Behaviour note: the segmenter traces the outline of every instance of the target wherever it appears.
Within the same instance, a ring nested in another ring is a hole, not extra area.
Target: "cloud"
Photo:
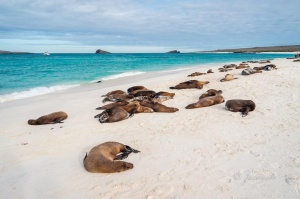
[[[112,0],[82,1],[76,0],[60,1],[56,0],[48,1],[30,0],[4,0],[0,6],[0,37],[9,42],[15,39],[42,41],[47,40],[55,42],[60,41],[66,41],[65,45],[92,46],[131,46],[156,46],[162,49],[169,48],[184,49],[207,49],[266,45],[299,44],[300,22],[297,5],[298,0],[267,0],[263,1],[253,0],[238,1],[234,0],[223,1],[219,0],[188,0],[184,1],[154,0],[126,0],[120,1]]]

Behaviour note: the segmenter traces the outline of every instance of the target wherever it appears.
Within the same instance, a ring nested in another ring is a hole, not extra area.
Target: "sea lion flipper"
[[[136,150],[127,145],[125,146],[125,150],[131,153],[131,152],[135,153],[139,153],[141,151],[137,150]]]
[[[130,153],[126,152],[124,152],[116,156],[117,157],[113,159],[115,160],[122,160],[127,158]]]

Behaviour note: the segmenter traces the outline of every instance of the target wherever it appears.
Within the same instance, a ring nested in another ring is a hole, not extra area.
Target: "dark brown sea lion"
[[[251,67],[247,64],[243,63],[238,66],[235,68],[238,69],[248,68]]]
[[[211,82],[207,81],[204,81],[206,82],[195,80],[191,80],[189,81],[183,82],[179,84],[174,87],[170,87],[170,89],[189,89],[194,88],[201,89],[204,87],[202,86]]]
[[[218,72],[226,72],[230,70],[231,70],[233,69],[222,68],[217,69],[220,71]]]
[[[210,69],[206,72],[209,73],[215,73],[211,70],[213,69]]]
[[[154,91],[148,90],[146,91],[139,91],[133,95],[135,96],[133,97],[139,97],[143,96],[147,97],[151,97],[151,96],[156,94],[156,92]]]
[[[129,113],[133,113],[131,112],[138,113],[152,113],[154,112],[153,109],[150,108],[145,106],[139,105],[141,104],[137,101],[133,101],[135,102],[132,102],[124,106],[120,106]]]
[[[42,116],[35,120],[33,119],[28,120],[28,124],[33,125],[40,125],[47,124],[62,123],[61,121],[65,120],[68,116],[67,113],[60,111],[62,112],[56,112],[43,116]]]
[[[134,149],[129,146],[116,142],[106,142],[92,148],[88,154],[87,153],[83,161],[85,169],[89,172],[96,173],[112,173],[125,171],[133,168],[133,164],[123,161],[115,161],[118,160],[122,160],[128,157],[129,154],[133,152],[134,153],[139,153],[140,151]]]
[[[262,71],[249,68],[245,69],[244,69],[241,74],[244,75],[249,75],[257,73],[262,73]]]
[[[175,112],[179,110],[178,108],[168,107],[157,102],[150,102],[145,100],[141,100],[143,101],[140,101],[140,103],[143,107],[144,106],[148,107],[154,110],[154,112],[162,112],[171,113]]]
[[[226,74],[225,78],[224,78],[220,80],[221,82],[235,80],[233,79],[237,79],[239,78],[235,78],[234,75],[230,74]]]
[[[251,100],[246,100],[236,99],[232,99],[234,100],[230,100],[226,101],[225,107],[230,111],[235,112],[242,112],[242,115],[243,117],[248,115],[248,111],[249,112],[254,110],[256,106],[254,102]]]
[[[224,100],[223,96],[219,95],[215,95],[217,96],[206,97],[201,99],[197,102],[189,105],[185,107],[187,108],[185,109],[192,109],[197,108],[206,107],[222,103],[224,102]]]
[[[296,59],[294,60],[292,61],[294,62],[300,62],[300,59]]]
[[[278,69],[275,67],[277,66],[273,64],[269,64],[264,66],[259,67],[255,67],[252,69],[257,70],[262,70],[269,71],[273,69]]]
[[[104,95],[102,95],[102,97],[106,97],[110,95],[121,94],[121,95],[124,94],[128,94],[124,91],[120,90],[114,90],[116,91],[112,91]]]
[[[127,91],[130,95],[133,91],[137,90],[148,89],[143,86],[134,86],[129,88],[128,87]]]
[[[95,109],[98,110],[103,110],[112,108],[122,106],[124,106],[130,103],[126,101],[117,101],[119,102],[115,102],[99,107]]]
[[[199,97],[199,100],[205,98],[205,97],[209,97],[222,94],[222,90],[208,89],[210,90],[208,90]]]
[[[206,73],[196,72],[193,73],[187,76],[190,77],[198,76],[202,75],[206,75]]]
[[[102,123],[109,123],[121,121],[127,119],[132,116],[137,111],[133,109],[131,113],[129,113],[121,107],[115,107],[113,108],[107,109],[105,110],[101,113],[93,117],[95,118],[99,118],[99,122]]]
[[[229,65],[224,65],[223,68],[228,69],[232,68],[236,68],[238,66],[235,64],[227,64]]]

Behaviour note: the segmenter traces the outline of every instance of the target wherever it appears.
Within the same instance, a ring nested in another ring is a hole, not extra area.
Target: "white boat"
[[[51,54],[47,51],[43,53],[45,54],[43,55],[49,56]]]

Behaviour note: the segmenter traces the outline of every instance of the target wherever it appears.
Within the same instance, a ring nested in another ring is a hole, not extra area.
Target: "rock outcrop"
[[[177,50],[173,50],[168,52],[166,53],[179,53],[181,52]]]
[[[110,52],[99,49],[97,49],[95,53],[98,54],[106,54],[110,53]]]

